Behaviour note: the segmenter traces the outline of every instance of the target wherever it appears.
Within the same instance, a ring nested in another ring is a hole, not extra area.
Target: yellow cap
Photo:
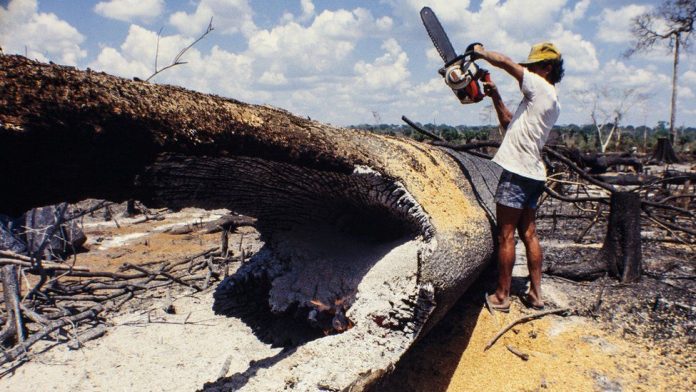
[[[528,56],[527,60],[519,64],[526,65],[536,63],[541,61],[550,60],[557,60],[561,58],[561,54],[554,44],[548,42],[544,42],[533,45]]]

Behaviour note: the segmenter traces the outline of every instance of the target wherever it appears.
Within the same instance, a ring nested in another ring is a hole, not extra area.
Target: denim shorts
[[[509,207],[519,209],[529,208],[536,209],[538,200],[544,190],[545,182],[524,177],[503,169],[499,182],[495,196],[496,203]]]

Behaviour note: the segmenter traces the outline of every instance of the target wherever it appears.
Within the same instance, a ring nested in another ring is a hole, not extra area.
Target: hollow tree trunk
[[[638,194],[633,192],[614,192],[611,197],[610,204],[610,213],[606,237],[600,252],[600,257],[606,264],[610,273],[624,282],[631,282],[639,279],[642,271],[642,255],[640,213],[640,199]]]
[[[402,354],[439,320],[480,273],[493,252],[491,205],[499,168],[487,161],[405,139],[333,127],[294,116],[282,110],[189,91],[179,88],[126,80],[99,73],[37,63],[18,56],[0,56],[0,166],[13,168],[2,175],[4,190],[0,194],[0,211],[15,215],[35,206],[94,197],[118,201],[136,198],[149,206],[227,208],[254,217],[266,245],[255,257],[219,285],[215,293],[215,311],[247,321],[259,339],[289,347],[276,357],[256,363],[235,380],[220,380],[219,389],[252,390],[282,390],[287,379],[299,379],[298,389],[360,390],[393,366]],[[334,329],[326,339],[318,328],[328,312]]]

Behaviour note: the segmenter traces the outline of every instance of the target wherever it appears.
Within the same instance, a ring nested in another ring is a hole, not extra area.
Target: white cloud
[[[688,87],[684,86],[679,86],[678,90],[677,88],[677,93],[678,99],[692,99],[696,96],[695,95],[692,89]]]
[[[187,63],[166,70],[155,77],[153,81],[184,86],[197,91],[222,94],[240,99],[248,99],[254,95],[249,93],[252,70],[252,62],[250,58],[225,51],[214,45],[208,54],[203,54],[195,47],[188,50],[181,59]],[[157,33],[136,25],[130,25],[128,36],[118,49],[107,47],[103,48],[96,60],[88,65],[92,68],[128,78],[135,77],[145,79],[153,73],[156,48]],[[170,64],[179,51],[191,43],[191,38],[176,35],[160,37],[158,69]]]
[[[462,0],[454,2],[451,0],[432,0],[428,1],[414,0],[407,0],[406,5],[409,6],[411,11],[415,11],[417,12],[425,6],[429,7],[434,11],[438,18],[443,24],[449,22],[457,22],[461,23],[463,17],[468,16],[469,10],[470,0]],[[395,1],[393,5],[395,7],[403,7],[402,1]]]
[[[302,20],[307,20],[313,16],[314,16],[315,12],[315,7],[312,1],[310,0],[301,0],[301,7],[303,12],[301,17],[299,18]]]
[[[688,71],[687,71],[681,76],[681,80],[686,83],[688,84],[692,84],[696,86],[696,71],[690,70]]]
[[[630,27],[633,19],[639,15],[649,11],[650,7],[642,5],[631,4],[618,9],[604,9],[599,16],[597,33],[596,36],[600,41],[611,43],[629,43],[633,38]]]
[[[376,90],[392,89],[396,91],[402,90],[407,85],[410,74],[408,70],[408,57],[396,40],[392,38],[385,41],[381,47],[387,52],[382,56],[378,58],[372,63],[366,63],[363,61],[359,61],[354,68],[357,75],[356,85],[369,89]]]
[[[325,72],[334,67],[354,49],[355,45],[354,39],[333,37],[325,35],[313,28],[305,28],[294,22],[268,30],[260,30],[249,39],[249,51],[254,58],[263,59],[266,67],[290,70],[294,74],[304,74],[316,72]]]
[[[134,77],[145,78],[154,72],[154,64],[156,55],[158,62],[158,68],[165,66],[171,62],[178,51],[190,43],[183,37],[177,35],[160,37],[159,48],[157,50],[157,33],[136,25],[130,25],[125,41],[120,46],[120,50],[108,46],[103,48],[95,61],[88,64],[91,68],[129,78]]]
[[[52,13],[38,13],[37,0],[12,0],[6,8],[0,7],[0,45],[6,53],[14,53],[25,54],[29,57],[45,62],[50,60],[69,65],[76,65],[78,61],[86,56],[87,52],[80,47],[85,38],[76,28]]]
[[[288,83],[287,79],[283,73],[277,72],[265,71],[258,80],[259,83],[271,86],[282,86]]]
[[[111,74],[123,77],[130,78],[137,76],[141,78],[145,78],[153,72],[151,66],[146,64],[139,60],[132,59],[128,59],[116,49],[111,47],[104,47],[94,61],[89,64],[91,68]]]
[[[249,56],[259,60],[267,67],[276,72],[284,72],[287,77],[305,76],[312,74],[335,73],[337,69],[350,70],[343,62],[353,51],[358,40],[369,34],[378,35],[390,28],[392,24],[381,19],[375,19],[369,11],[359,8],[352,11],[343,10],[331,11],[325,10],[315,18],[309,26],[305,27],[293,21],[275,27],[269,30],[259,30],[252,35],[249,40]]]
[[[556,24],[551,32],[550,38],[558,48],[561,53],[564,60],[564,66],[567,73],[576,72],[583,73],[592,72],[598,69],[600,64],[595,47],[592,43],[586,40],[580,35],[564,29],[560,24]]]
[[[667,89],[671,84],[671,78],[666,74],[657,72],[653,69],[627,65],[620,61],[612,60],[605,64],[600,74],[598,75],[603,83],[609,85],[619,88],[635,88],[645,91],[653,89],[657,86],[665,86]]]
[[[160,15],[164,7],[164,0],[111,0],[99,2],[95,5],[94,10],[96,13],[107,18],[130,22],[137,19],[142,20],[148,20]]]
[[[577,2],[572,9],[564,9],[562,12],[561,23],[566,27],[572,26],[576,21],[584,17],[587,10],[592,0],[582,0]]]
[[[188,13],[181,11],[175,13],[171,15],[169,22],[173,25],[183,34],[191,36],[202,33],[206,29],[212,17],[215,30],[225,34],[230,34],[241,33],[247,37],[255,32],[257,28],[253,21],[253,11],[247,0],[201,0],[193,13]]]

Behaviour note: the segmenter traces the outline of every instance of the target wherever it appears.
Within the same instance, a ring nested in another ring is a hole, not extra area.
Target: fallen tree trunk
[[[300,380],[297,389],[361,389],[381,377],[419,337],[440,319],[478,275],[493,253],[492,196],[499,175],[496,166],[484,160],[409,140],[337,128],[294,116],[282,110],[188,91],[180,88],[130,81],[100,73],[38,63],[19,56],[0,56],[0,162],[13,170],[3,175],[4,189],[0,196],[0,212],[15,215],[32,207],[93,197],[117,201],[137,199],[149,206],[227,208],[259,219],[256,225],[267,245],[216,289],[214,306],[217,313],[240,317],[250,325],[259,339],[289,347],[276,357],[250,365],[248,371],[210,385],[210,389],[280,390],[288,379]]]

